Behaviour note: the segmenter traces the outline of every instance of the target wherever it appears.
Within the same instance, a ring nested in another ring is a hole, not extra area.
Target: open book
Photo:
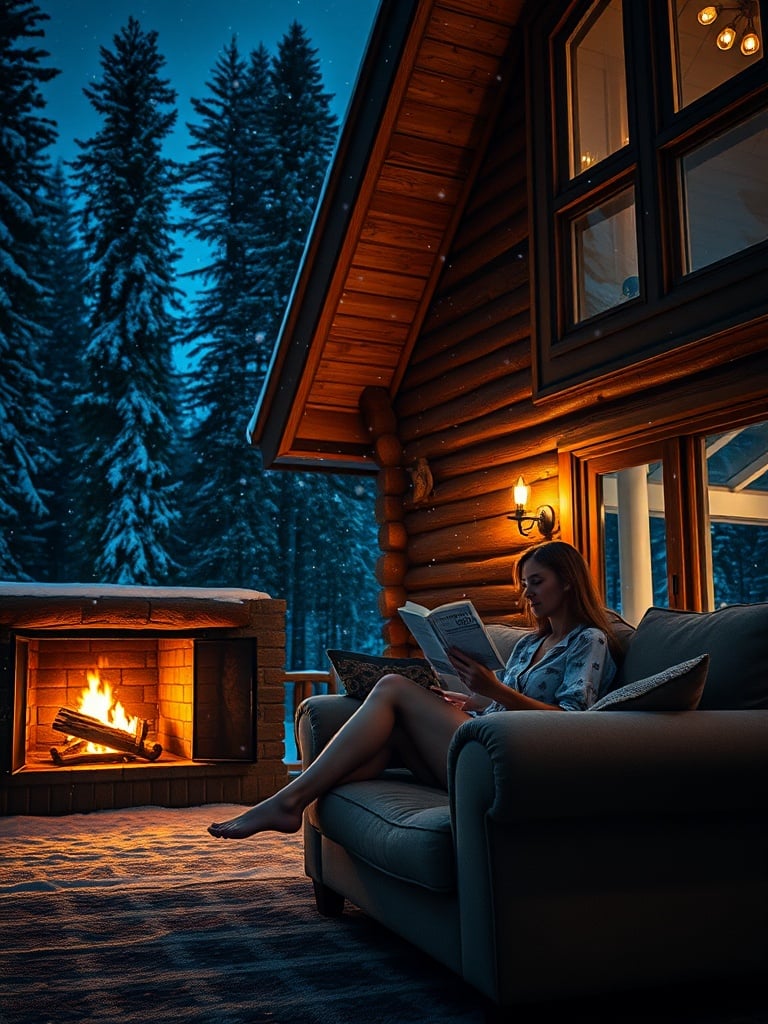
[[[471,601],[460,601],[443,605],[433,611],[408,601],[399,611],[422,651],[424,658],[391,658],[350,651],[329,649],[327,654],[347,695],[363,700],[381,676],[388,673],[397,673],[426,688],[440,686],[446,689],[467,693],[469,689],[460,681],[447,656],[447,650],[452,647],[460,649],[493,670],[504,668],[504,662]]]
[[[446,688],[466,692],[467,688],[459,680],[446,652],[451,648],[457,648],[494,671],[504,668],[504,662],[471,601],[463,600],[442,605],[432,610],[409,601],[398,611],[423,653],[443,682]]]

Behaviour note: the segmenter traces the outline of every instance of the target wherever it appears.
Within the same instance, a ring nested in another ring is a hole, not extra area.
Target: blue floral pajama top
[[[521,693],[542,702],[559,706],[565,710],[586,710],[605,692],[617,672],[604,632],[592,626],[578,626],[547,652],[537,664],[531,665],[532,658],[544,638],[535,633],[522,637],[514,647],[501,676],[502,682]],[[494,701],[479,714],[485,714],[508,709]]]

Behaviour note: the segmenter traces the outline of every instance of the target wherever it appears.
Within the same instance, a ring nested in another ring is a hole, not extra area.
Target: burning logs
[[[52,724],[52,728],[69,736],[74,736],[81,740],[151,761],[156,760],[162,752],[162,747],[158,744],[144,745],[148,729],[148,723],[141,719],[137,721],[135,732],[129,732],[109,726],[97,719],[68,708],[60,708]],[[63,763],[73,763],[67,752],[79,760],[87,755],[64,748],[66,751],[57,752]],[[52,758],[59,763],[52,750]],[[89,755],[98,759],[98,755]]]
[[[90,744],[84,740],[74,740],[62,748],[51,747],[50,752],[52,759],[57,766],[71,766],[85,764],[95,764],[124,763],[137,760],[134,755],[112,750],[101,752],[95,752],[88,749]]]

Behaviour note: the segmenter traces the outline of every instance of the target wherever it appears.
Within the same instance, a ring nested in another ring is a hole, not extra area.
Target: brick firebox
[[[252,804],[272,794],[287,781],[284,751],[285,603],[257,590],[127,587],[117,585],[4,583],[0,585],[0,814],[53,815],[147,805],[179,807],[221,802]],[[71,703],[71,694],[86,684],[86,664],[105,661],[129,712],[150,721],[150,738],[161,742],[164,751],[157,761],[57,766],[44,754],[57,735],[50,730],[56,704]],[[220,732],[227,732],[230,715],[252,714],[252,725],[238,723],[234,735],[250,737],[245,755],[218,753],[222,738],[206,736],[209,721],[218,718]],[[253,650],[244,684],[236,681],[235,694],[224,678],[232,659],[226,652],[236,646]]]

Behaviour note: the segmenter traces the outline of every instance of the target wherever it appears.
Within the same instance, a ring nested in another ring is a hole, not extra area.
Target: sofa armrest
[[[317,756],[335,734],[357,709],[362,702],[346,695],[324,694],[309,697],[302,701],[297,710],[294,725],[297,747],[302,759],[302,767],[306,768]]]
[[[668,712],[508,712],[471,720],[459,728],[449,749],[448,772],[452,822],[456,848],[463,977],[502,1005],[515,999],[580,991],[598,965],[610,963],[612,975],[629,988],[638,984],[646,968],[659,978],[669,977],[668,947],[657,941],[660,920],[675,938],[669,940],[692,971],[713,945],[714,920],[730,922],[741,914],[750,943],[764,934],[765,859],[768,849],[768,710]],[[616,956],[621,949],[634,950],[633,955]]]
[[[484,785],[489,803],[486,811],[494,821],[505,822],[534,819],[637,814],[646,811],[654,814],[724,810],[735,812],[768,807],[768,710],[733,711],[669,713],[616,711],[555,713],[534,711],[501,713],[475,719],[459,728],[449,751],[449,779],[453,813],[462,786]],[[481,744],[489,778],[479,781],[475,756],[472,775],[461,772],[470,746]]]

